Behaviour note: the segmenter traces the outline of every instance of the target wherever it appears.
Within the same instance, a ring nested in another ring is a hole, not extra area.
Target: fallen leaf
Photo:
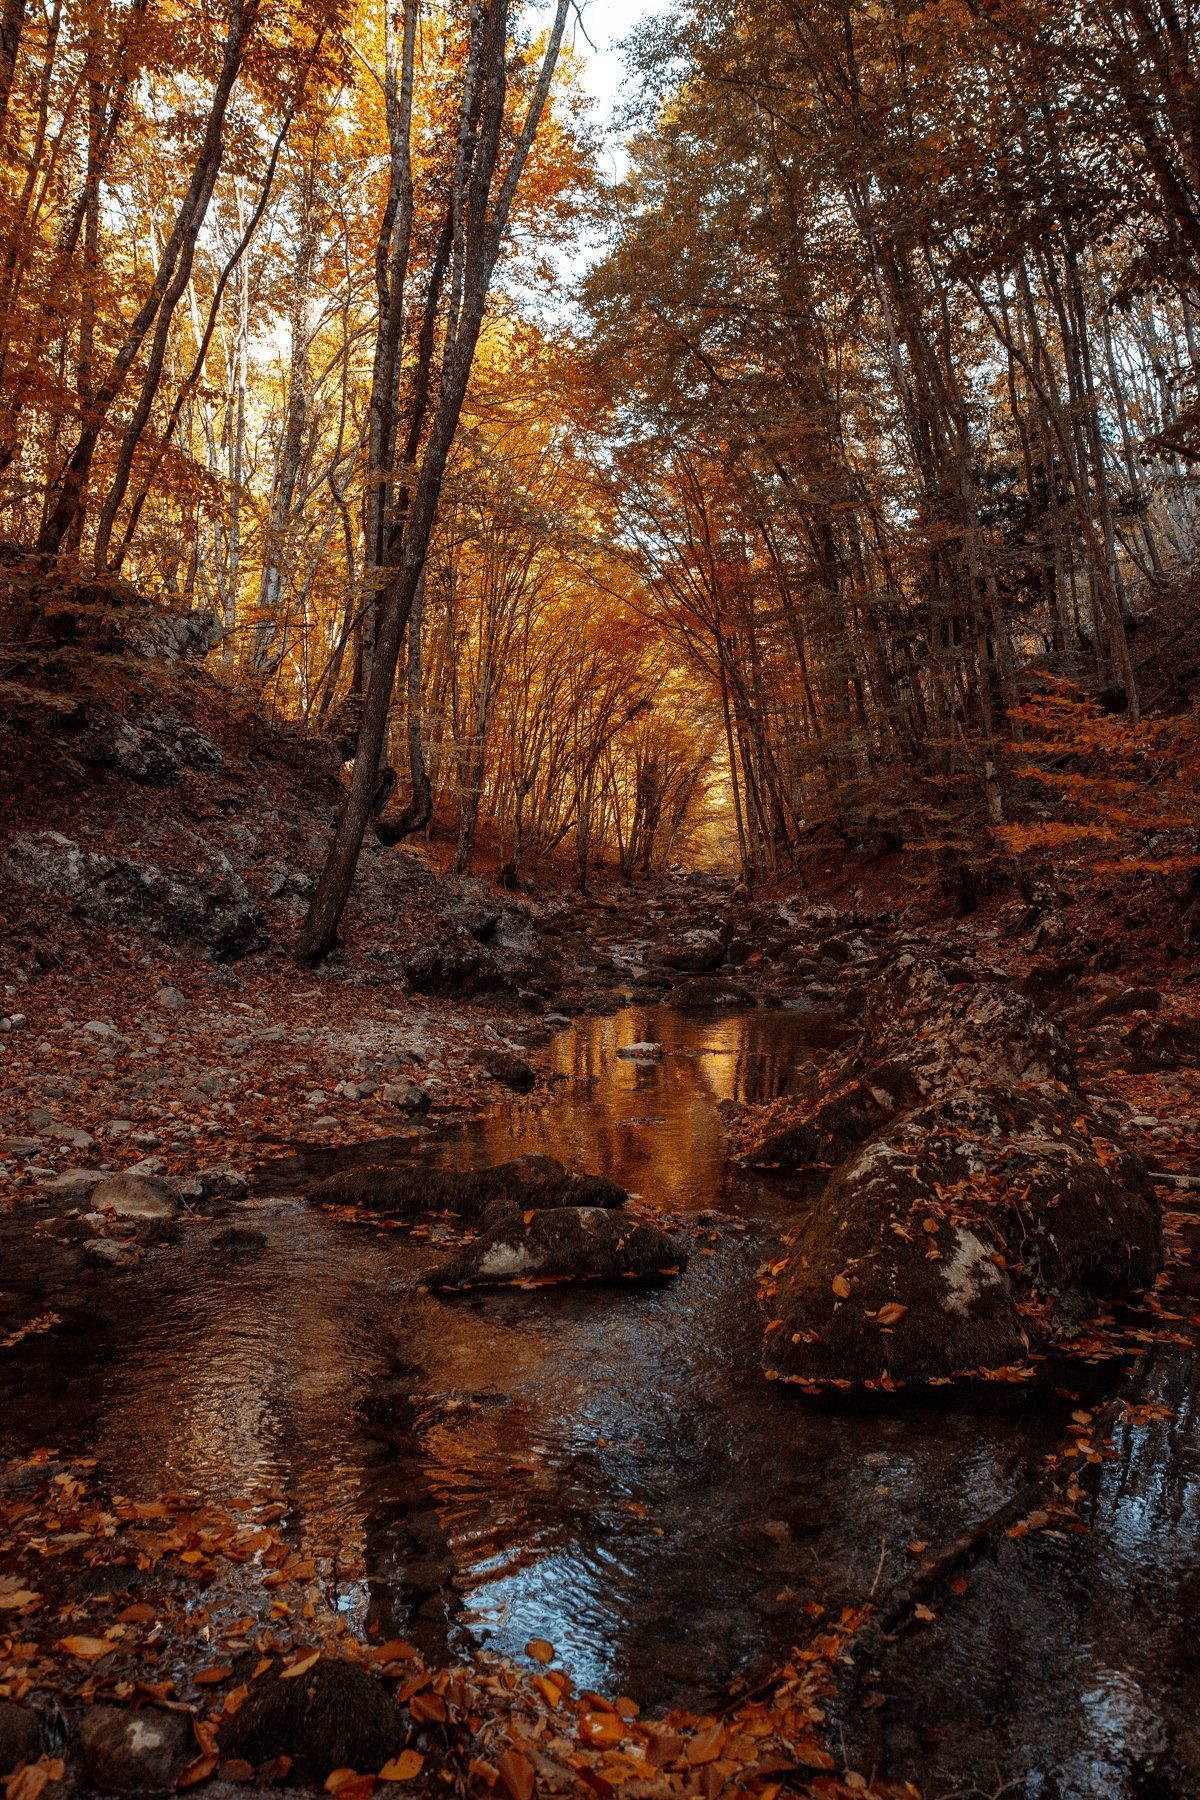
[[[177,1780],[176,1786],[185,1788],[200,1784],[209,1778],[218,1766],[219,1758],[217,1754],[201,1754],[184,1768]]]
[[[91,1660],[101,1658],[112,1653],[117,1646],[110,1640],[86,1636],[69,1636],[58,1640],[58,1647],[66,1651],[72,1656],[81,1660]]]
[[[304,1674],[314,1666],[320,1658],[321,1652],[318,1650],[300,1658],[280,1671],[280,1680],[296,1678]]]
[[[499,1758],[497,1765],[499,1774],[513,1800],[531,1800],[535,1786],[535,1771],[531,1762],[519,1751],[509,1747]]]
[[[556,1654],[554,1648],[547,1640],[533,1639],[526,1646],[526,1655],[538,1662],[543,1664],[551,1662]]]
[[[380,1780],[395,1783],[403,1783],[413,1780],[420,1772],[424,1764],[424,1755],[412,1750],[405,1750],[400,1756],[386,1763],[379,1773]]]
[[[920,1604],[914,1610],[914,1616],[919,1619],[926,1622],[933,1621],[937,1615],[926,1605]]]
[[[832,1280],[832,1292],[841,1299],[848,1299],[851,1294],[851,1283],[845,1274],[838,1274]]]
[[[892,1326],[899,1322],[906,1314],[908,1309],[906,1305],[896,1302],[886,1304],[878,1310],[876,1317],[878,1323],[884,1326]]]
[[[361,1774],[352,1769],[344,1768],[331,1773],[325,1783],[325,1791],[337,1797],[337,1800],[369,1800],[374,1793],[376,1785],[376,1777],[372,1774]]]
[[[624,1741],[626,1734],[626,1726],[618,1714],[603,1712],[584,1712],[579,1718],[579,1735],[582,1741],[592,1746],[603,1747],[613,1746]]]

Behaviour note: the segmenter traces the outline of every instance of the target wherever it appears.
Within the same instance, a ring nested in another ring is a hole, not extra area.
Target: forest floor
[[[186,1246],[253,1223],[260,1165],[283,1153],[335,1168],[343,1154],[397,1160],[502,1104],[512,1085],[549,1089],[554,1038],[572,1020],[629,1004],[803,1008],[849,1030],[867,967],[883,962],[900,934],[918,932],[935,953],[975,950],[1048,1006],[1071,1035],[1088,1080],[1127,1105],[1130,1135],[1161,1180],[1169,1269],[1147,1306],[1080,1348],[1090,1363],[1192,1345],[1200,1084],[1194,1051],[1199,968],[1168,890],[1153,878],[1116,894],[1055,869],[1034,900],[1001,883],[967,919],[951,917],[932,870],[845,853],[752,898],[705,876],[634,888],[606,880],[587,901],[545,883],[516,897],[441,875],[425,853],[369,850],[341,952],[317,975],[296,970],[290,947],[338,796],[332,775],[306,743],[251,720],[224,692],[183,669],[115,697],[100,689],[66,721],[16,712],[3,722],[0,1017],[0,1378],[17,1394],[32,1346],[121,1311],[121,1283]],[[1035,1483],[941,1545],[913,1544],[917,1577],[880,1583],[834,1609],[814,1600],[790,1660],[707,1710],[643,1711],[632,1698],[577,1688],[550,1644],[532,1639],[523,1658],[440,1663],[407,1637],[364,1631],[322,1582],[278,1493],[149,1492],[136,1466],[117,1473],[92,1454],[0,1440],[0,1738],[6,1799],[193,1786],[243,1796],[295,1780],[354,1800],[372,1793],[554,1794],[915,1793],[919,1785],[882,1773],[878,1745],[847,1747],[828,1724],[846,1669],[878,1655],[882,1638],[931,1620],[937,1594],[964,1591],[973,1557],[994,1541],[1058,1527],[1139,1406],[1161,1417],[1161,1398],[1079,1405]],[[91,1201],[110,1175],[132,1172],[168,1202],[140,1216]],[[268,1687],[275,1713],[239,1739],[237,1720]],[[716,974],[695,947],[716,918],[723,937]],[[756,1126],[788,1116],[784,1093],[758,1097]]]

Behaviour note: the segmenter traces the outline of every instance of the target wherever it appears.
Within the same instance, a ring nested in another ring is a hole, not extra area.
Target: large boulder
[[[407,1723],[381,1682],[357,1664],[323,1655],[310,1669],[296,1676],[268,1675],[255,1683],[240,1710],[224,1718],[218,1736],[223,1759],[244,1761],[257,1766],[285,1756],[291,1759],[293,1775],[321,1780],[337,1769],[378,1770],[404,1746]]]
[[[86,1771],[93,1785],[103,1791],[125,1793],[158,1793],[171,1790],[195,1749],[191,1720],[188,1714],[156,1706],[135,1709],[104,1703],[91,1706],[84,1713],[80,1727],[80,1744]]]
[[[681,973],[706,974],[719,967],[725,957],[730,938],[729,926],[722,924],[702,925],[680,932],[669,938],[651,952],[648,960],[652,966]]]
[[[678,1273],[686,1262],[686,1251],[657,1227],[602,1208],[585,1206],[536,1211],[527,1217],[513,1210],[483,1231],[471,1244],[427,1275],[427,1285],[438,1290],[537,1283],[660,1279]]]
[[[59,833],[47,831],[17,835],[0,856],[0,867],[13,881],[70,900],[81,915],[112,928],[143,930],[173,943],[202,945],[219,960],[232,960],[265,943],[262,917],[244,883],[223,852],[199,844],[191,845],[188,874],[173,873],[133,857],[87,850]]]
[[[143,1221],[173,1219],[178,1209],[165,1183],[149,1176],[127,1171],[104,1177],[91,1191],[91,1208],[96,1212],[110,1210],[119,1218]]]
[[[786,1174],[814,1167],[836,1167],[851,1151],[904,1109],[973,1083],[1056,1084],[1077,1092],[1078,1076],[1072,1051],[1059,1030],[1035,1005],[994,970],[970,964],[947,968],[912,949],[902,951],[867,987],[859,1035],[827,1069],[819,1089],[789,1125],[763,1139],[748,1157],[754,1165]]]
[[[1162,1264],[1159,1208],[1139,1163],[1122,1150],[1111,1127],[1060,1086],[988,1084],[960,1088],[900,1116],[860,1147],[833,1177],[765,1280],[761,1298],[769,1315],[764,1356],[770,1372],[803,1381],[852,1383],[948,1376],[1007,1365],[1095,1311],[1097,1304],[1146,1289]]]
[[[619,1185],[602,1177],[571,1175],[553,1156],[529,1155],[481,1170],[436,1169],[417,1166],[373,1166],[343,1171],[313,1186],[308,1198],[324,1206],[353,1207],[404,1217],[425,1213],[452,1212],[470,1219],[573,1205],[619,1209],[628,1197]]]

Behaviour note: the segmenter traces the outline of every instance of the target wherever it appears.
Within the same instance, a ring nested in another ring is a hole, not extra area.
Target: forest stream
[[[916,1547],[948,1541],[1032,1479],[1074,1407],[1120,1382],[1113,1365],[1094,1371],[1097,1388],[995,1385],[851,1408],[822,1405],[763,1379],[754,1275],[803,1201],[803,1191],[738,1175],[727,1162],[720,1104],[783,1094],[834,1039],[822,1013],[781,1009],[703,1016],[658,1006],[578,1021],[555,1037],[545,1094],[504,1102],[455,1132],[418,1130],[391,1151],[465,1167],[547,1149],[573,1167],[606,1173],[687,1227],[694,1248],[687,1272],[671,1285],[639,1291],[545,1289],[443,1300],[415,1286],[446,1231],[344,1224],[303,1203],[305,1186],[335,1168],[381,1157],[378,1143],[335,1152],[296,1149],[260,1167],[248,1218],[268,1239],[256,1256],[212,1257],[205,1232],[169,1256],[152,1256],[58,1331],[28,1339],[2,1365],[0,1457],[98,1458],[97,1475],[130,1493],[249,1494],[286,1508],[280,1529],[313,1561],[320,1588],[357,1631],[407,1636],[432,1658],[486,1649],[521,1660],[530,1640],[547,1640],[581,1687],[629,1695],[645,1708],[718,1705],[732,1683],[754,1684],[827,1616],[902,1577]],[[1090,1529],[1007,1540],[927,1622],[846,1683],[841,1726],[850,1753],[919,1779],[925,1794],[1144,1795],[1200,1788],[1200,1664],[1194,1619],[1200,1588],[1200,1436],[1188,1357],[1152,1361],[1137,1398],[1167,1401],[1173,1418],[1126,1424],[1081,1514]],[[213,1615],[265,1603],[233,1564],[204,1595]],[[623,1061],[617,1050],[646,1039],[665,1047],[661,1061]]]

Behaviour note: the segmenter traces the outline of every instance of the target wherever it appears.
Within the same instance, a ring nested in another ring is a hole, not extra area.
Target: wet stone
[[[292,1758],[293,1774],[321,1778],[339,1768],[378,1769],[405,1744],[405,1720],[380,1682],[356,1664],[323,1656],[309,1672],[286,1680],[270,1674],[256,1683],[242,1708],[222,1724],[219,1739],[222,1756],[258,1765],[284,1755]]]
[[[152,1706],[136,1710],[101,1703],[85,1711],[80,1728],[80,1743],[87,1772],[94,1785],[103,1791],[124,1793],[155,1792],[172,1788],[194,1749],[190,1715]]]
[[[24,1763],[35,1760],[41,1752],[43,1735],[40,1717],[31,1708],[0,1698],[0,1778],[6,1777]]]

